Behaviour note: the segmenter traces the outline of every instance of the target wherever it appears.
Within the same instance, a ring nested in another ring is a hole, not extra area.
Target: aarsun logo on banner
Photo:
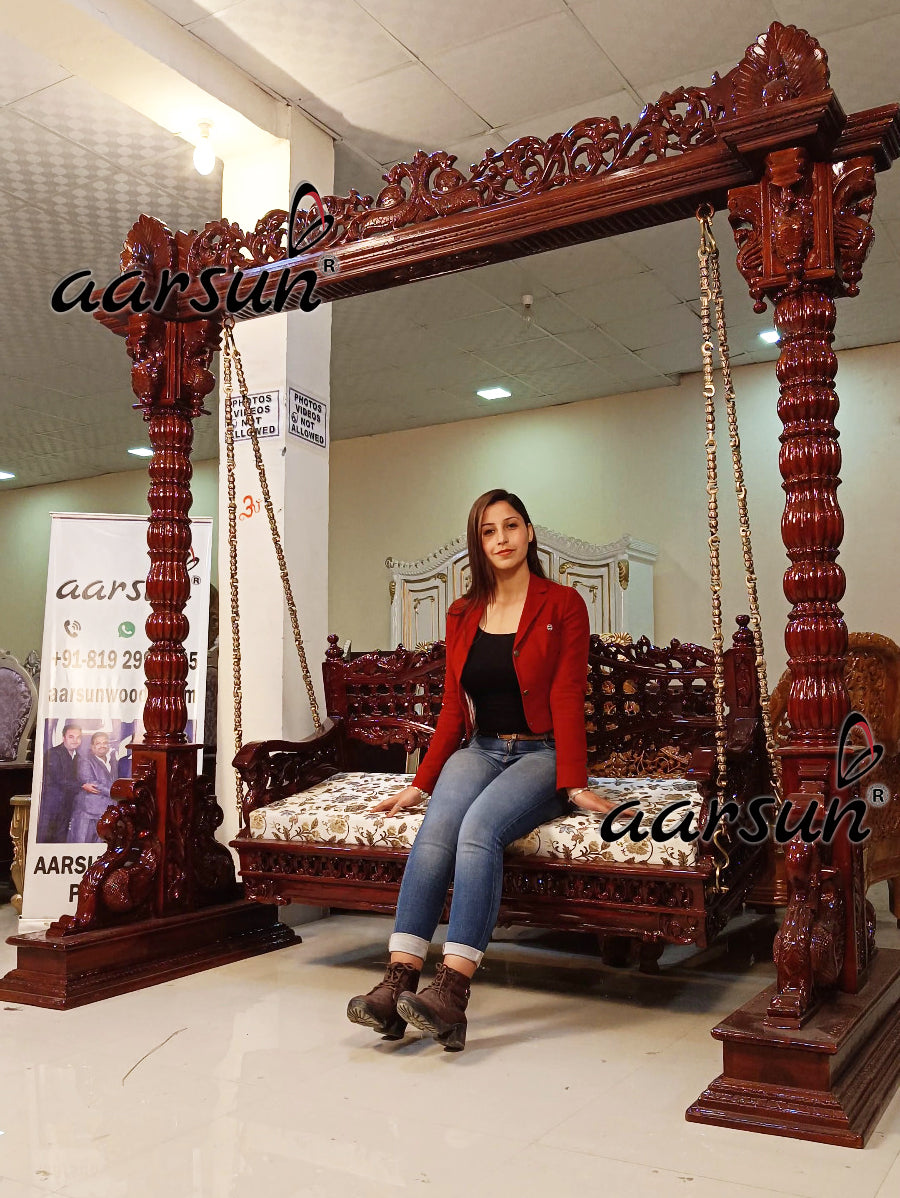
[[[314,294],[319,277],[315,269],[306,269],[291,277],[291,266],[261,271],[246,294],[240,294],[245,272],[240,269],[232,272],[225,266],[208,266],[193,278],[187,271],[162,268],[155,296],[146,295],[146,281],[141,271],[131,270],[114,278],[105,286],[99,299],[91,298],[98,286],[89,269],[73,272],[59,281],[51,294],[50,305],[53,312],[62,314],[79,307],[88,314],[99,310],[110,315],[124,312],[162,314],[174,296],[198,285],[204,293],[203,300],[193,295],[187,302],[201,316],[222,312],[233,317],[247,308],[255,314],[284,311],[295,289],[302,284],[303,290],[296,305],[301,311],[312,312],[322,301]],[[335,218],[326,212],[317,189],[310,182],[302,182],[294,192],[287,221],[287,259],[293,259],[314,249],[332,230]],[[310,198],[317,215],[303,230],[299,242],[294,239],[294,229],[301,203]],[[321,274],[335,274],[339,268],[335,257],[323,257],[320,264]],[[215,278],[231,274],[231,281],[224,297],[220,297],[215,288]],[[275,296],[263,300],[263,290],[277,279]],[[130,283],[132,288],[123,296],[118,293]]]

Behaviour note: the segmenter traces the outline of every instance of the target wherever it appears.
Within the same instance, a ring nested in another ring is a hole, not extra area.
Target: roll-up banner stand
[[[111,803],[110,788],[115,780],[131,776],[131,749],[143,739],[142,715],[145,700],[144,659],[150,647],[145,626],[151,609],[145,595],[148,568],[147,517],[53,513],[52,518],[37,722],[35,730],[35,764],[20,932],[38,930],[77,907],[77,888],[85,871],[108,848],[97,836],[96,823]],[[192,519],[192,545],[187,562],[191,593],[185,609],[190,628],[184,647],[188,660],[186,734],[189,742],[203,744],[211,559],[212,519]]]

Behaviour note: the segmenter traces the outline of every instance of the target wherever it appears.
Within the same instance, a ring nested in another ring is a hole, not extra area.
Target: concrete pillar
[[[327,645],[329,433],[327,419],[325,447],[304,440],[288,432],[288,395],[291,388],[329,406],[331,307],[324,304],[311,313],[274,314],[237,324],[235,333],[250,393],[279,391],[280,425],[278,435],[261,439],[262,452],[320,711],[324,717],[321,665]],[[250,443],[242,439],[236,443],[237,534],[242,677],[243,741],[304,738],[314,730]],[[247,156],[225,159],[223,178],[223,216],[249,232],[263,214],[275,208],[288,209],[295,185],[309,179],[323,195],[332,191],[334,160],[332,140],[298,113],[292,113],[290,140]],[[217,793],[226,817],[219,837],[227,842],[239,829],[235,802],[232,662],[225,434],[225,397],[223,391],[219,417],[220,447],[219,527],[220,628]]]

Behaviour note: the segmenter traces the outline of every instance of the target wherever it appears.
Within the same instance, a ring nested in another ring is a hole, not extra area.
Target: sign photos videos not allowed
[[[321,447],[327,446],[327,406],[324,402],[304,394],[293,388],[288,389],[288,433]]]
[[[248,395],[258,438],[278,436],[281,430],[281,414],[280,391],[276,390]],[[249,439],[249,433],[241,395],[232,395],[232,408],[235,440]]]
[[[288,388],[288,418],[287,431],[298,438],[323,448],[327,446],[327,404],[294,388]],[[251,394],[249,398],[258,436],[262,438],[279,436],[281,432],[281,393],[277,390]],[[235,440],[249,440],[249,432],[240,395],[232,395],[232,406]]]

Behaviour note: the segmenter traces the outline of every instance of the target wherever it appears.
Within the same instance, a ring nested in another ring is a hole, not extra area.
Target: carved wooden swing
[[[777,369],[783,430],[779,463],[787,499],[781,533],[790,562],[783,583],[791,608],[784,637],[790,661],[789,742],[780,748],[784,794],[798,806],[833,797],[837,735],[849,705],[843,670],[848,635],[839,606],[846,579],[837,559],[843,531],[837,492],[840,457],[835,426],[835,298],[856,295],[870,241],[876,171],[887,169],[900,152],[897,104],[846,115],[830,87],[826,54],[806,32],[776,23],[750,47],[737,67],[707,87],[681,87],[647,107],[633,128],[613,118],[585,120],[546,141],[524,137],[463,174],[445,152],[422,153],[390,170],[380,196],[326,197],[325,207],[336,219],[327,242],[290,262],[291,279],[315,267],[326,243],[340,270],[319,282],[320,298],[331,300],[692,216],[701,202],[728,208],[743,273],[758,311],[772,301],[782,346]],[[268,908],[240,902],[229,859],[213,837],[221,815],[208,785],[196,776],[196,748],[185,743],[185,635],[192,429],[215,382],[210,367],[222,336],[222,311],[199,320],[189,300],[206,298],[198,283],[160,314],[97,316],[125,339],[154,454],[150,468],[150,565],[145,744],[134,751],[134,780],[117,784],[118,805],[100,823],[110,849],[83,879],[77,914],[40,935],[15,937],[19,965],[0,986],[1,997],[63,1008],[281,945],[293,938]],[[724,1070],[687,1113],[691,1119],[859,1146],[874,1125],[900,1077],[900,952],[874,952],[872,929],[867,918],[861,849],[839,836],[830,848],[793,841],[787,851],[790,902],[776,951],[777,983],[713,1031],[724,1043]],[[152,292],[164,268],[198,274],[207,265],[226,268],[213,285],[221,300],[237,268],[250,278],[284,273],[287,213],[268,213],[250,235],[222,220],[197,233],[171,233],[160,222],[142,216],[126,239],[122,269],[139,271]],[[277,294],[274,276],[259,284],[263,301]]]

